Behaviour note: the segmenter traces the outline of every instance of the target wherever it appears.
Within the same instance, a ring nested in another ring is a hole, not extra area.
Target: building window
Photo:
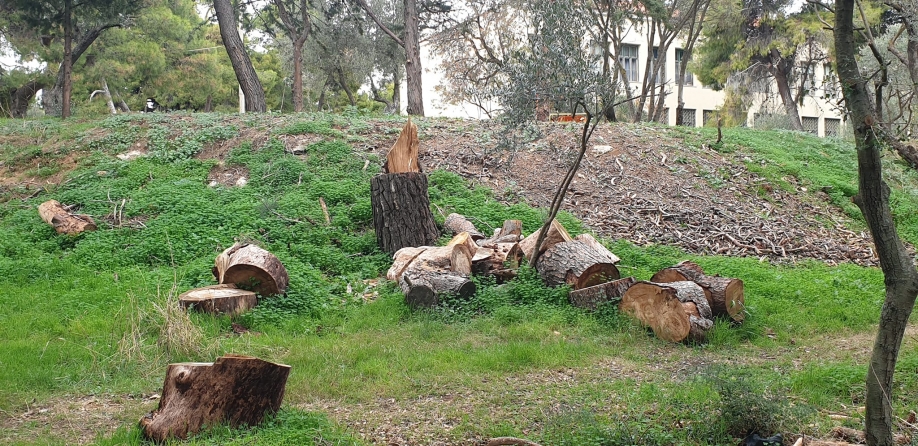
[[[676,49],[675,54],[675,64],[676,76],[678,76],[681,71],[681,67],[684,59],[684,50],[680,49]],[[691,73],[686,69],[685,75],[683,81],[683,86],[693,86],[693,77]]]
[[[802,123],[803,127],[806,132],[814,134],[818,134],[818,125],[819,119],[816,117],[802,117]]]
[[[825,132],[825,137],[832,137],[839,136],[840,132],[840,128],[841,124],[840,119],[832,118],[824,118]]]
[[[717,117],[714,110],[703,110],[703,119],[702,126],[716,125]]]
[[[659,64],[661,59],[659,56],[659,47],[653,47],[652,53],[653,57],[652,68],[655,74],[655,84],[661,84],[665,82],[666,75],[665,70],[665,63],[662,67],[658,67],[658,62]],[[662,59],[665,60],[665,57]]]
[[[696,127],[696,109],[682,109],[681,117],[682,121],[681,125],[683,126]]]
[[[629,82],[639,82],[638,69],[638,45],[632,45],[622,44],[620,50],[619,61],[625,72],[626,77]]]
[[[834,99],[838,97],[839,91],[837,76],[834,72],[831,64],[823,64],[823,81],[824,99]]]

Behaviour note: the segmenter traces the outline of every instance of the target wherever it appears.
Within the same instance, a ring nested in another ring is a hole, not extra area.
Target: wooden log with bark
[[[552,220],[547,233],[539,250],[542,254],[548,249],[558,243],[563,242],[568,242],[573,240],[564,227],[556,220]],[[526,258],[531,259],[535,249],[535,245],[541,232],[541,228],[519,242],[521,248]]]
[[[598,250],[596,247],[578,240],[574,240],[554,244],[543,253],[536,267],[542,278],[549,286],[556,286],[566,284],[571,286],[572,290],[577,290],[619,279],[620,274],[614,262],[618,259],[604,248]]]
[[[444,228],[448,230],[453,235],[465,232],[469,233],[473,240],[477,241],[486,238],[482,233],[478,231],[474,224],[465,217],[456,213],[451,213],[446,218],[444,222]]]
[[[371,179],[371,201],[374,227],[378,246],[384,251],[393,254],[402,248],[433,245],[439,237],[439,231],[430,208],[427,176],[416,172],[379,174]]]
[[[628,277],[569,292],[569,300],[571,304],[577,307],[593,311],[597,309],[600,304],[612,302],[619,302],[628,288],[636,282],[635,277]]]
[[[266,415],[277,412],[281,405],[289,372],[290,366],[268,362],[254,357],[229,354],[217,359],[214,363],[174,363],[167,366],[166,376],[158,409],[144,416],[139,422],[142,433],[147,438],[160,443],[173,438],[184,439],[205,427],[225,423],[235,427],[243,425],[258,425]]]
[[[475,293],[475,283],[468,279],[472,269],[472,245],[477,249],[468,233],[463,232],[454,237],[445,247],[426,247],[404,248],[396,253],[393,265],[387,273],[387,278],[398,282],[410,307],[432,307],[438,305],[440,294],[453,294],[466,299]]]
[[[289,281],[288,273],[282,263],[271,253],[255,245],[242,243],[236,243],[216,257],[213,272],[219,284],[234,284],[239,288],[253,291],[263,296],[268,296],[283,293],[287,288]]]
[[[38,212],[42,220],[52,226],[58,234],[64,234],[73,235],[88,231],[95,231],[97,227],[93,219],[89,215],[75,214],[70,212],[70,208],[64,206],[56,200],[50,200],[43,203],[38,206]]]
[[[661,339],[673,342],[691,341],[704,342],[707,333],[713,326],[711,311],[701,287],[693,282],[687,281],[663,284],[659,283],[641,281],[634,284],[624,293],[620,306],[621,311],[633,317],[652,330]]]
[[[475,255],[472,259],[472,273],[479,275],[485,275],[494,276],[499,283],[509,280],[516,277],[516,272],[524,257],[518,243],[495,243],[484,245],[478,249]]]
[[[222,314],[233,316],[241,314],[254,307],[257,303],[257,297],[255,292],[239,289],[233,284],[220,284],[186,291],[179,296],[179,303],[183,308],[195,310],[217,315]]]
[[[690,280],[701,286],[715,316],[728,317],[737,322],[743,321],[745,316],[744,293],[744,284],[740,279],[706,275],[700,266],[690,261],[683,261],[678,264],[660,271],[653,275],[651,282],[664,283]]]

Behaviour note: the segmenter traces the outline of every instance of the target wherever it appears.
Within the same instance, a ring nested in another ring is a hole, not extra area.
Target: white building
[[[809,73],[807,83],[808,91],[798,109],[803,126],[807,131],[822,136],[837,136],[844,132],[843,119],[837,103],[840,97],[838,84],[829,64],[825,64]],[[431,116],[474,118],[486,119],[488,115],[472,104],[456,105],[444,103],[438,91],[444,78],[439,63],[443,56],[432,54],[429,46],[422,44],[421,53],[423,64],[423,96],[426,115]],[[696,77],[686,72],[683,95],[683,125],[700,127],[708,124],[715,116],[714,112],[724,104],[725,91],[716,91],[701,84]],[[632,91],[639,93],[649,51],[655,51],[656,47],[649,46],[644,35],[633,28],[623,37],[619,60],[628,75]],[[665,60],[665,90],[667,94],[664,103],[665,124],[676,125],[677,95],[675,77],[678,73],[683,54],[681,43],[678,39],[668,48]],[[756,119],[764,115],[784,113],[784,108],[777,93],[771,94],[757,93],[748,111],[746,125],[754,128]],[[407,103],[404,88],[402,94],[402,105]]]

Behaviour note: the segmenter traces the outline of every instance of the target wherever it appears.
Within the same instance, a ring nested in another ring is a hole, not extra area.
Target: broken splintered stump
[[[282,263],[271,253],[255,245],[236,243],[216,257],[213,273],[219,284],[235,284],[238,288],[251,290],[263,296],[268,296],[283,293],[287,288],[289,281],[288,273]]]
[[[205,427],[226,423],[234,427],[259,424],[266,415],[277,412],[281,405],[289,372],[291,366],[268,362],[257,358],[230,354],[217,359],[215,363],[176,363],[168,365],[162,395],[158,409],[144,416],[139,423],[144,436],[156,442],[163,442],[172,438],[184,439]]]
[[[186,291],[179,296],[179,302],[183,308],[196,310],[211,314],[224,314],[233,316],[241,314],[254,307],[257,303],[257,297],[254,292],[236,288],[234,284],[221,284]]]
[[[640,281],[631,286],[622,296],[620,310],[638,320],[643,325],[652,329],[656,336],[666,341],[677,342],[687,341],[704,342],[708,331],[714,326],[710,318],[711,312],[700,286],[689,281],[665,284]]]
[[[58,201],[54,200],[49,200],[39,205],[38,210],[40,217],[47,223],[53,227],[58,234],[63,234],[74,235],[86,231],[93,231],[97,229],[96,224],[90,216],[72,213]]]
[[[688,280],[697,283],[702,288],[714,315],[728,317],[737,322],[742,322],[745,316],[744,293],[744,284],[740,279],[706,275],[698,264],[688,261],[683,261],[676,265],[659,271],[651,278],[651,282],[664,283]]]

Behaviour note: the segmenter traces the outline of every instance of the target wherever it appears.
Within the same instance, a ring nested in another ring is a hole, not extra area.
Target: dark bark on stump
[[[252,357],[229,354],[217,359],[215,363],[173,363],[168,366],[161,399],[157,410],[144,416],[139,423],[144,436],[156,442],[162,442],[172,438],[184,439],[206,426],[227,423],[232,426],[258,425],[266,414],[277,412],[281,406],[290,366],[268,362]]]
[[[399,174],[381,174],[371,179],[371,200],[373,212],[373,219],[377,242],[382,250],[393,254],[402,248],[433,245],[440,235],[430,209],[427,179],[425,175],[418,173],[401,173]]]

